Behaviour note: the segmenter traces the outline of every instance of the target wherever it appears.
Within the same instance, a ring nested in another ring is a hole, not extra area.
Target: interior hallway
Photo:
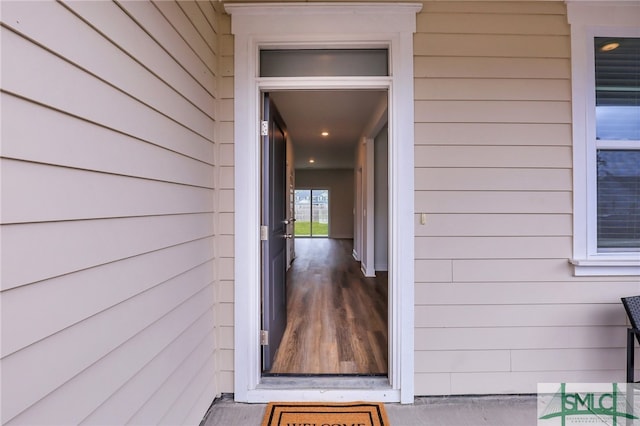
[[[287,326],[270,373],[287,374],[377,374],[386,375],[388,366],[387,281],[387,272],[380,272],[376,278],[365,278],[360,270],[360,264],[352,257],[353,241],[348,239],[310,238],[296,238],[296,258],[287,274],[287,301],[288,317]]]

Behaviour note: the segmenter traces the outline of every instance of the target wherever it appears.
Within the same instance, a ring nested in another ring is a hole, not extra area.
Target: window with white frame
[[[637,2],[617,1],[604,4],[581,1],[567,1],[572,38],[573,138],[574,158],[574,257],[571,261],[575,267],[575,275],[640,275],[640,29],[637,24],[640,20],[640,6]]]
[[[595,115],[596,187],[597,196],[596,245],[598,253],[640,252],[640,38],[616,37],[594,37]]]

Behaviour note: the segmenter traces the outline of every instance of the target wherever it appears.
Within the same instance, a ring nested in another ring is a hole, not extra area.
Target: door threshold
[[[263,376],[260,384],[257,385],[256,389],[343,389],[391,389],[391,385],[387,376],[358,376],[352,375],[346,376],[332,375],[324,376]]]

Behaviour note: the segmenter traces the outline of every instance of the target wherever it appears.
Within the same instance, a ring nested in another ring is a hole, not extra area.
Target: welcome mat
[[[358,402],[344,403],[306,403],[282,402],[280,403],[268,403],[262,425],[263,426],[384,426],[390,426],[383,403]]]

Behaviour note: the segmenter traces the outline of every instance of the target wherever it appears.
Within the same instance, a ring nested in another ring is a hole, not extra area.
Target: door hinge
[[[266,330],[261,330],[260,333],[260,344],[263,346],[269,345],[268,331]]]
[[[263,241],[267,241],[268,239],[268,226],[263,226],[260,226],[260,240]]]
[[[268,121],[261,121],[261,135],[264,136],[268,136]]]

